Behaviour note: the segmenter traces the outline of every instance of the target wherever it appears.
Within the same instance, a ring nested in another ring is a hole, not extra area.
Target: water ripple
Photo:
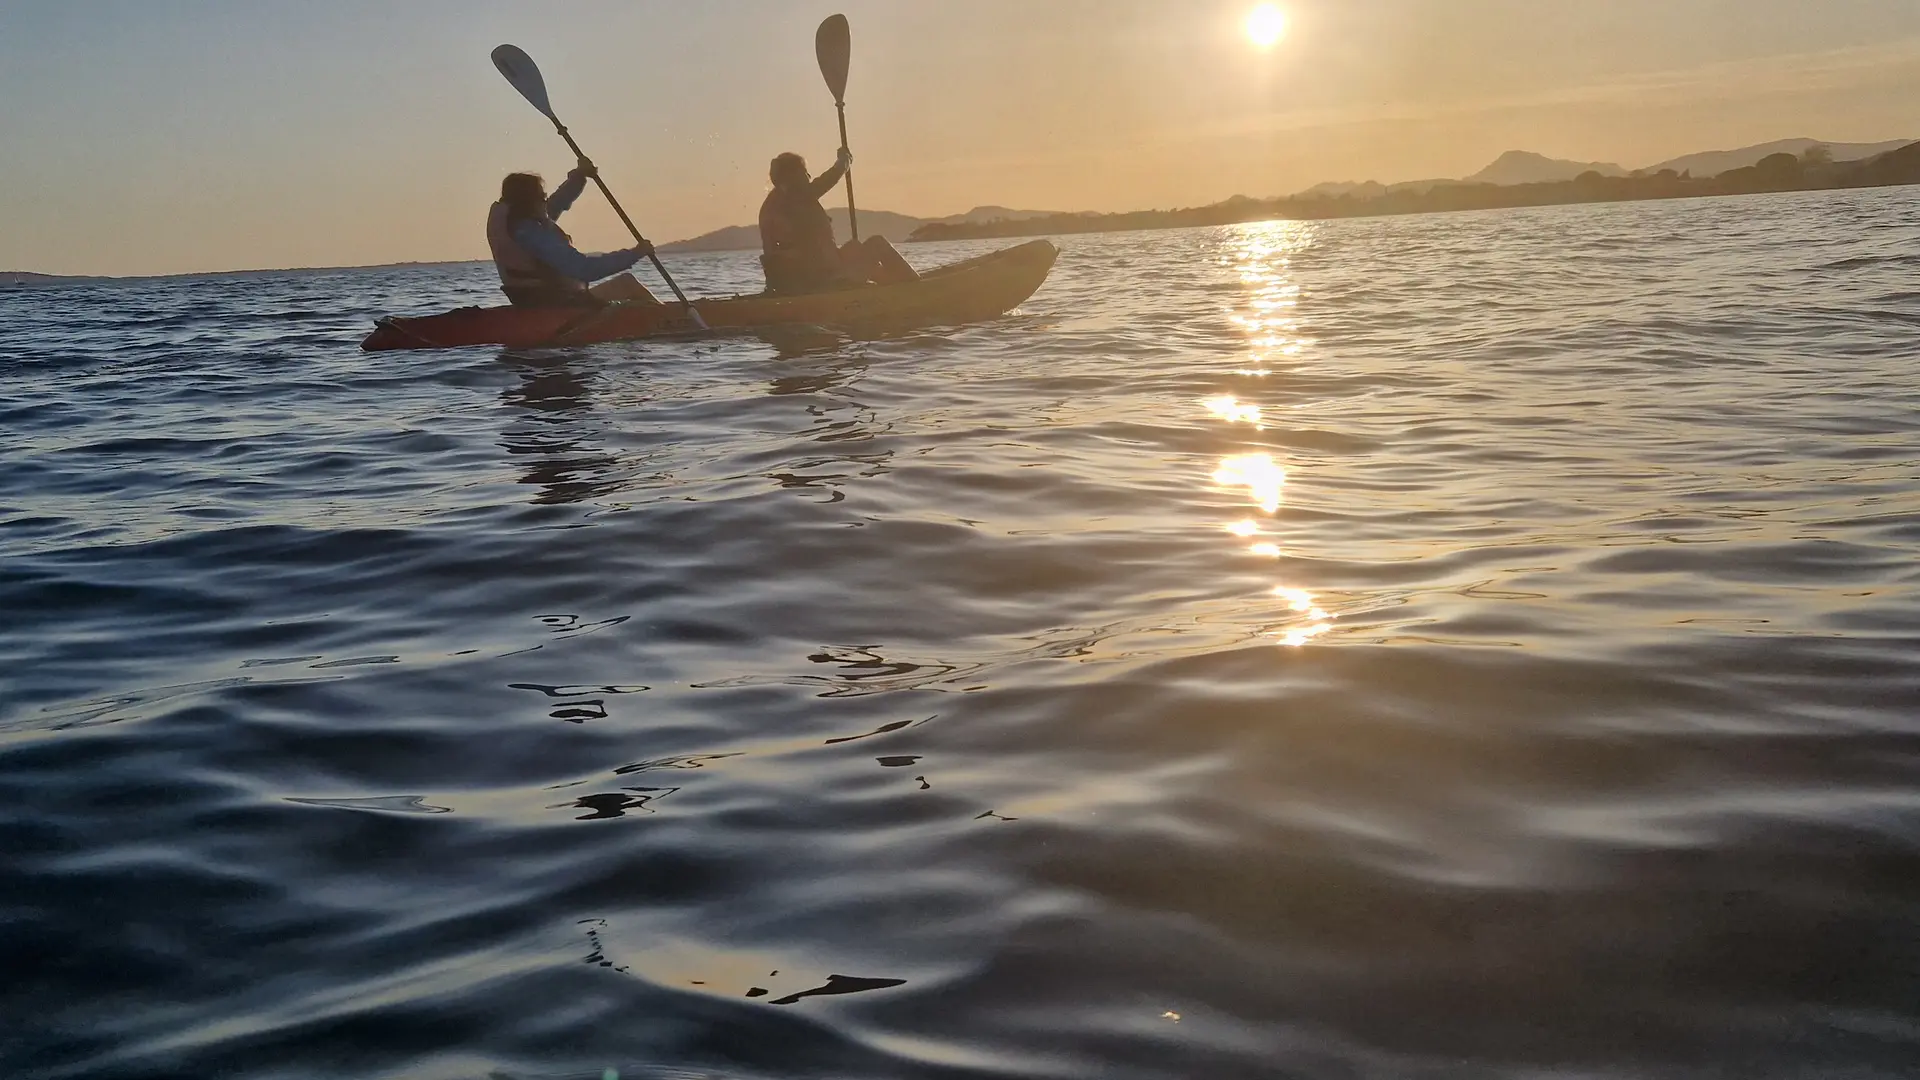
[[[0,301],[0,611],[0,910],[0,1073],[40,1077],[1082,1077],[1901,1077],[1920,1051],[1910,927],[1920,911],[1920,667],[1920,384],[1912,370],[1914,195],[1888,190],[1072,237],[1048,286],[1005,320],[868,341],[802,328],[743,338],[538,351],[357,352],[371,315],[486,302],[491,272],[469,265],[89,283]],[[752,260],[724,254],[675,260],[691,292],[750,288]],[[956,244],[910,253],[925,262],[984,249]]]

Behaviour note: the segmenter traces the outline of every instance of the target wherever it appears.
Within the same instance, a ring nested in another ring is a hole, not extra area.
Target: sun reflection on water
[[[1282,644],[1291,647],[1300,647],[1315,638],[1330,631],[1332,627],[1329,622],[1320,622],[1307,627],[1288,630],[1278,635]]]
[[[1278,221],[1242,226],[1232,262],[1247,293],[1242,308],[1228,317],[1247,331],[1256,354],[1251,358],[1258,374],[1266,374],[1266,352],[1290,357],[1299,355],[1307,342],[1298,335],[1302,323],[1297,315],[1304,291],[1292,275],[1292,258],[1312,247],[1314,240],[1314,224],[1307,222]]]
[[[1256,504],[1268,514],[1277,512],[1282,502],[1282,493],[1286,480],[1286,470],[1275,463],[1270,455],[1265,453],[1250,453],[1225,457],[1212,476],[1214,482],[1224,487],[1246,487],[1252,495]]]
[[[1234,267],[1247,292],[1240,309],[1227,316],[1246,331],[1250,353],[1234,374],[1252,379],[1273,375],[1272,360],[1299,356],[1310,343],[1299,335],[1302,289],[1291,273],[1292,257],[1313,245],[1313,228],[1309,223],[1275,222],[1243,227],[1226,263]],[[1213,483],[1226,488],[1244,488],[1255,505],[1269,517],[1280,512],[1288,472],[1269,452],[1239,453],[1222,458],[1212,476]],[[1271,633],[1284,646],[1299,647],[1332,631],[1333,618],[1308,591],[1282,584],[1272,589],[1291,625]],[[1200,404],[1212,417],[1231,424],[1244,423],[1265,431],[1266,418],[1260,405],[1242,400],[1231,392],[1205,398]],[[1277,540],[1262,537],[1263,524],[1251,517],[1225,524],[1229,534],[1251,542],[1246,550],[1253,556],[1278,560],[1284,553]]]
[[[1201,403],[1214,415],[1229,422],[1243,422],[1259,426],[1262,421],[1262,412],[1259,406],[1241,402],[1233,395],[1225,394],[1206,399]]]

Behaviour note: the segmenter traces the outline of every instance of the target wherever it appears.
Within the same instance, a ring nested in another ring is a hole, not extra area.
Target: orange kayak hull
[[[752,295],[691,301],[711,331],[741,331],[789,325],[895,329],[965,323],[998,317],[1028,299],[1047,278],[1059,252],[1049,241],[1038,240],[931,270],[914,282],[799,295]],[[446,348],[485,345],[519,348],[558,347],[696,334],[702,330],[684,307],[676,304],[619,304],[597,309],[474,307],[421,317],[390,316],[380,320],[361,346],[366,351]]]

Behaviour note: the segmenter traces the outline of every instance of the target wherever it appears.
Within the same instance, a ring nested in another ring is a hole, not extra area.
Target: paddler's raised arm
[[[852,162],[852,154],[843,147],[839,152],[835,165],[813,180],[809,190],[810,197],[817,201],[832,191],[840,182],[845,175]]]
[[[569,172],[567,179],[557,186],[548,199],[547,208],[549,217],[556,219],[569,209],[584,191],[587,180],[596,174],[596,168],[590,160],[581,158],[574,169]]]

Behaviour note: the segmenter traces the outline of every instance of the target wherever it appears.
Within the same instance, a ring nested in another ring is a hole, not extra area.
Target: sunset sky
[[[644,230],[661,242],[753,220],[772,153],[793,148],[824,165],[837,143],[833,110],[812,58],[813,27],[835,9],[850,17],[855,45],[847,108],[862,206],[932,216],[989,203],[1036,209],[1111,210],[1203,204],[1234,195],[1284,195],[1320,181],[1465,176],[1509,148],[1636,167],[1681,154],[1801,135],[1844,142],[1920,136],[1920,1],[1895,0],[1280,0],[1288,30],[1271,48],[1256,47],[1245,31],[1252,0],[768,0],[584,0],[552,5],[488,0],[16,0],[0,5],[0,201],[0,270],[124,274],[483,257],[483,218],[503,172],[531,168],[557,179],[569,164],[563,144],[489,65],[491,47],[518,43],[542,65],[557,108]],[[585,248],[624,245],[616,219],[592,197],[566,223]]]

